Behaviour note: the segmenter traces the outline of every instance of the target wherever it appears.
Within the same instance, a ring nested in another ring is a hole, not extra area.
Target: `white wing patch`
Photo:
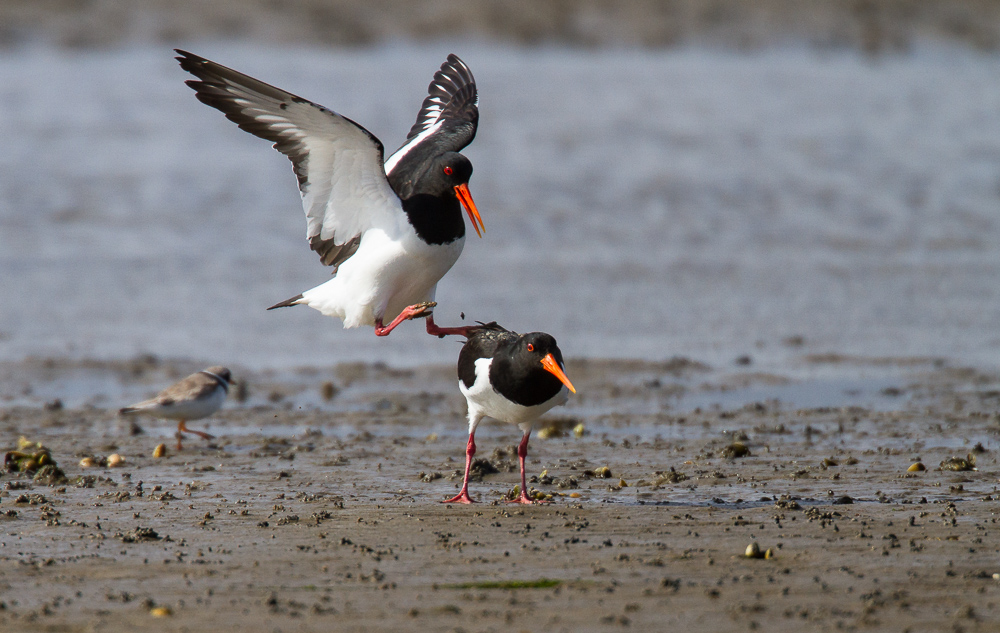
[[[424,129],[421,133],[414,137],[391,155],[384,165],[385,173],[390,174],[404,156],[415,147],[438,131],[442,127],[443,122],[437,119],[433,119],[432,124]]]

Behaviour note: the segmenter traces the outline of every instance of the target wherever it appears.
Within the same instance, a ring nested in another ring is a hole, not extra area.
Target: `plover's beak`
[[[456,195],[466,210],[470,220],[477,234],[481,238],[485,230],[485,226],[473,200],[469,191],[467,184],[461,184],[454,187]]]
[[[549,353],[540,361],[544,368],[549,372],[556,376],[571,392],[575,394],[576,390],[568,378],[551,353]]]

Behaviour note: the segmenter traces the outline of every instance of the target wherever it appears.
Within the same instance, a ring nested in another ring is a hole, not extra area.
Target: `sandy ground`
[[[412,631],[789,630],[994,631],[999,623],[997,441],[1000,376],[923,359],[864,359],[833,356],[803,358],[817,379],[800,383],[746,366],[716,369],[678,358],[664,363],[572,361],[567,368],[581,395],[549,416],[552,437],[533,439],[528,461],[533,487],[553,497],[550,505],[525,507],[502,502],[518,478],[510,451],[518,435],[514,428],[488,422],[477,436],[480,452],[498,471],[472,483],[476,506],[441,505],[459,487],[465,439],[464,406],[448,367],[399,370],[377,365],[347,365],[279,374],[243,374],[244,392],[213,418],[189,425],[216,433],[215,441],[188,439],[183,450],[154,460],[153,446],[173,443],[170,423],[139,418],[140,433],[115,417],[114,408],[158,389],[197,364],[140,359],[126,363],[31,361],[0,366],[0,436],[11,449],[21,434],[44,444],[65,471],[69,482],[48,486],[11,472],[0,477],[0,629],[23,631],[99,631],[141,627],[174,631]],[[81,469],[80,458],[124,455],[125,467]],[[941,470],[942,460],[973,455],[977,471]],[[800,408],[793,401],[818,394],[832,405]],[[739,459],[721,456],[736,441],[752,453]],[[752,542],[773,555],[767,559],[741,556]],[[768,391],[784,399],[747,400]],[[863,378],[852,387],[841,378],[847,374]],[[928,470],[907,472],[919,460]],[[856,384],[878,386],[867,395]]]

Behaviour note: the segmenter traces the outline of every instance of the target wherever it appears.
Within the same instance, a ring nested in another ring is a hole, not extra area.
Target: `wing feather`
[[[387,181],[383,165],[384,148],[379,139],[357,123],[322,106],[186,51],[176,50],[181,67],[199,79],[186,81],[200,101],[219,110],[245,131],[272,142],[275,149],[289,158],[297,178],[307,222],[307,239],[324,264],[336,267],[356,251],[361,235],[370,228],[377,227],[393,232],[406,220],[399,199]]]
[[[385,163],[386,172],[391,175],[396,169],[410,160],[418,160],[425,155],[459,151],[474,140],[478,123],[478,93],[474,77],[466,64],[454,54],[450,54],[435,75],[428,88],[428,93],[404,144]]]

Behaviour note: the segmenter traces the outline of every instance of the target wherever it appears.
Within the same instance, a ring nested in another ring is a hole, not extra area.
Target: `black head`
[[[510,400],[524,406],[531,406],[543,403],[555,396],[565,386],[575,393],[575,389],[563,370],[563,358],[555,339],[547,333],[535,332],[522,335],[497,349],[492,362],[490,373],[491,382],[496,390]]]
[[[464,207],[478,235],[482,236],[483,222],[469,191],[468,182],[473,170],[471,162],[458,152],[446,152],[430,157],[420,164],[422,171],[403,175],[400,168],[395,169],[389,181],[402,200],[404,210],[418,234],[430,244],[445,243],[466,235],[459,204]]]
[[[473,171],[472,163],[462,154],[455,152],[446,152],[439,155],[432,161],[429,169],[420,183],[422,186],[425,180],[430,186],[440,182],[440,192],[444,193],[461,185],[468,185]]]

